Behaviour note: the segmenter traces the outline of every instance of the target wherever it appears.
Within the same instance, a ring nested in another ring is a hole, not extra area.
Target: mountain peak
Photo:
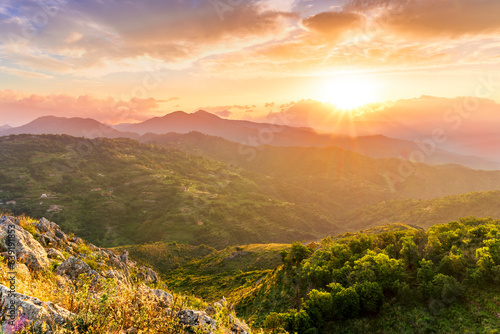
[[[208,117],[211,117],[220,118],[220,117],[212,113],[199,109],[201,110],[196,111],[193,115]]]

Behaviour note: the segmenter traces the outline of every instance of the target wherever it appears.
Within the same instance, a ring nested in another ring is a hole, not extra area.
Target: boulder
[[[94,270],[87,264],[81,260],[75,257],[71,256],[66,260],[58,267],[56,272],[57,274],[66,278],[73,282],[77,281],[81,274],[85,274],[89,277],[93,277],[92,281],[92,285],[96,284],[96,283],[102,279],[101,275]]]
[[[102,272],[102,276],[109,279],[116,279],[118,283],[119,282],[125,284],[130,284],[130,276],[123,272],[118,270],[109,270]]]
[[[143,284],[142,283],[139,289],[139,290],[142,295],[149,299],[153,299],[160,303],[161,306],[170,306],[173,302],[173,296],[169,293],[165,292],[164,290],[158,289],[152,289],[147,286]]]
[[[137,278],[146,284],[150,284],[155,283],[159,281],[159,276],[155,271],[148,267],[139,267],[138,269]]]
[[[192,329],[200,328],[211,333],[216,330],[217,326],[216,321],[204,313],[204,312],[187,309],[178,311],[177,316],[180,322],[185,325]]]
[[[52,259],[64,261],[65,259],[64,255],[58,250],[53,248],[48,248],[47,250],[46,248],[47,255],[49,259]]]
[[[128,263],[129,252],[126,250],[120,255],[119,256],[120,261],[124,262],[125,264],[129,264]]]
[[[7,311],[6,318],[2,326],[3,332],[9,333],[12,329],[8,322],[11,308],[13,304],[17,312],[13,311],[17,316],[16,324],[20,325],[20,321],[24,322],[25,325],[32,325],[37,329],[41,328],[44,322],[50,330],[54,324],[59,325],[65,324],[70,317],[75,316],[71,312],[51,302],[43,302],[37,298],[15,292],[11,293],[9,288],[8,288],[0,284],[0,303]]]
[[[29,269],[37,271],[45,268],[50,264],[45,250],[33,237],[30,233],[26,231],[12,220],[7,217],[3,216],[0,222],[0,243],[3,249],[12,251],[15,255],[15,262],[25,263]]]

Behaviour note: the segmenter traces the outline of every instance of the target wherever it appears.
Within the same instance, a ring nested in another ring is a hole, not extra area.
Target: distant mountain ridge
[[[399,158],[408,160],[413,152],[421,152],[427,148],[423,148],[415,142],[387,137],[382,135],[374,135],[355,137],[351,137],[343,135],[318,133],[312,128],[296,127],[267,123],[262,123],[240,120],[228,120],[205,111],[200,110],[191,114],[180,111],[173,112],[161,117],[155,117],[140,123],[127,123],[110,126],[89,118],[69,118],[50,116],[43,116],[23,126],[0,130],[0,136],[15,134],[65,134],[77,137],[83,137],[92,139],[97,137],[138,139],[143,142],[156,141],[155,136],[161,136],[170,133],[188,134],[194,131],[207,135],[220,137],[226,140],[248,146],[259,146],[263,145],[280,146],[315,147],[337,147],[359,153],[374,158]],[[473,156],[469,153],[465,155],[432,148],[432,153],[425,155],[424,163],[432,165],[445,164],[457,164],[476,169],[495,170],[500,168],[500,163]]]
[[[121,137],[136,138],[139,136],[133,133],[121,132],[95,120],[90,118],[82,118],[78,117],[70,118],[51,116],[42,116],[22,126],[17,127],[13,127],[0,131],[0,135],[33,134],[37,135],[42,134],[64,134],[76,137],[83,137],[92,139],[101,137],[110,138],[117,138]]]

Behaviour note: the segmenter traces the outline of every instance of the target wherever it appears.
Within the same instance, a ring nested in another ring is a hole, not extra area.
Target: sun
[[[378,95],[378,86],[371,78],[354,76],[352,77],[342,77],[324,80],[319,87],[317,99],[323,102],[331,103],[341,109],[349,110],[357,108],[366,104],[376,102]]]

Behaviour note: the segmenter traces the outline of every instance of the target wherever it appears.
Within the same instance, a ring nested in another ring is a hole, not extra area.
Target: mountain
[[[464,217],[468,216],[500,218],[500,190],[485,192],[474,192],[462,194],[422,200],[409,199],[385,201],[348,212],[345,216],[339,219],[340,223],[350,226],[354,230],[366,229],[383,224],[401,223],[419,226],[425,228],[429,228],[434,225],[444,223]]]
[[[205,244],[219,249],[230,245],[261,242],[286,242],[316,239],[331,233],[339,233],[344,229],[335,225],[335,213],[342,209],[324,193],[315,193],[307,189],[214,160],[193,155],[177,149],[147,145],[128,139],[90,139],[50,135],[0,137],[0,162],[1,208],[16,213],[26,213],[35,217],[48,216],[70,232],[76,233],[101,246],[113,246],[160,241],[173,241],[192,244]]]
[[[353,137],[334,136],[314,133],[309,135],[308,141],[294,140],[287,141],[286,138],[281,138],[281,145],[277,145],[274,141],[267,146],[321,147],[336,147],[355,152],[373,158],[396,158],[407,159],[423,156],[422,162],[431,165],[456,164],[475,169],[492,170],[500,170],[500,163],[473,156],[462,155],[441,150],[427,143],[418,143],[390,138],[380,135]],[[219,151],[223,147],[231,147],[230,151],[233,156],[240,155],[242,151],[248,158],[254,155],[250,153],[261,149],[245,148],[244,144],[234,145],[216,136],[205,135],[199,132],[193,132],[184,134],[171,133],[162,135],[148,133],[140,138],[140,142],[161,143],[167,145],[178,145],[190,149],[203,148],[200,150],[207,150],[217,153],[208,146],[215,145]],[[264,147],[262,142],[259,146]]]
[[[137,138],[137,134],[121,132],[110,127],[93,119],[76,117],[70,118],[51,116],[44,116],[38,118],[31,122],[22,126],[7,129],[0,131],[0,135],[29,134],[61,134],[70,135],[75,137],[96,138],[100,137],[113,138],[125,137],[130,138]]]
[[[113,127],[92,119],[74,118],[66,118],[50,116],[41,117],[23,126],[0,131],[0,135],[21,134],[65,134],[77,137],[94,138],[100,137],[113,138],[125,137],[134,139],[138,139],[140,133],[145,138],[140,141],[153,141],[155,134],[178,133],[182,134],[196,131],[209,135],[214,135],[238,143],[249,146],[273,145],[277,146],[324,147],[333,146],[356,152],[374,158],[403,157],[407,159],[415,155],[425,163],[435,165],[453,163],[477,169],[493,170],[500,169],[500,162],[444,151],[424,142],[416,142],[395,139],[380,135],[353,137],[341,135],[318,133],[313,129],[237,120],[227,120],[210,113],[201,110],[192,114],[188,114],[181,111],[150,119],[142,123],[128,124],[119,124]]]
[[[338,201],[346,211],[357,205],[365,205],[379,201],[383,198],[402,198],[426,199],[475,191],[500,190],[500,171],[479,171],[457,165],[448,165],[432,166],[424,164],[412,164],[405,160],[397,159],[374,159],[336,147],[281,147],[269,146],[251,147],[196,133],[191,133],[186,135],[171,134],[163,135],[148,135],[141,137],[142,141],[179,148],[195,154],[199,154],[284,180],[289,183],[297,185],[315,192],[323,192]]]
[[[0,126],[0,133],[3,131],[13,128],[11,126],[6,124],[7,125],[4,125]]]

